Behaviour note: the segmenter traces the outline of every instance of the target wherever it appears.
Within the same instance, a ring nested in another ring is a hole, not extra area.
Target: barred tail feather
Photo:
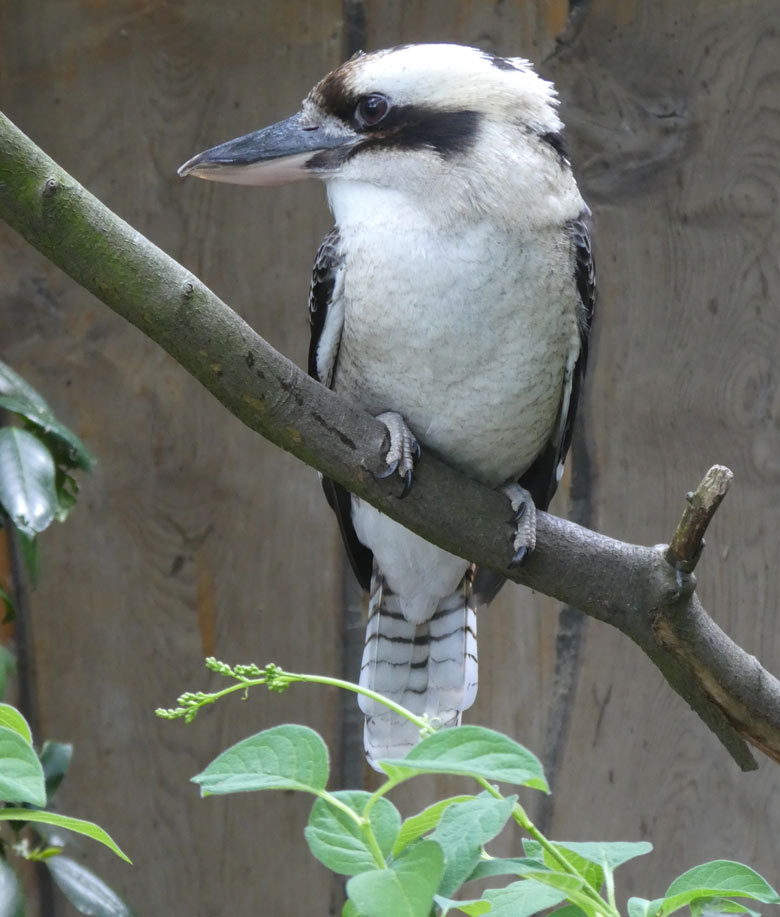
[[[459,725],[462,711],[473,704],[477,690],[477,654],[475,606],[472,600],[470,570],[455,592],[440,601],[432,618],[418,625],[406,620],[400,610],[400,602],[375,566],[371,584],[367,630],[359,684],[386,696],[416,713],[438,721],[445,726]],[[380,759],[403,757],[420,740],[419,731],[413,724],[374,701],[361,695],[358,701],[366,717],[364,740],[367,758],[374,767]]]

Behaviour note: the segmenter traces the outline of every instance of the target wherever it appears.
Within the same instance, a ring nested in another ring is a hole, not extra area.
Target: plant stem
[[[374,700],[413,723],[421,730],[433,731],[429,722],[425,719],[416,715],[401,705],[376,692],[345,680],[325,676],[291,673],[281,671],[276,674],[281,679],[290,683],[299,682],[304,682],[327,685],[351,691],[355,693],[361,694]],[[264,678],[258,681],[247,681],[246,685],[260,684],[265,682]]]
[[[616,905],[614,879],[613,869],[607,867],[606,862],[603,867],[604,869],[605,881],[607,892],[607,899],[611,907],[615,910],[617,910]]]
[[[364,808],[364,816],[368,816],[373,807],[379,799],[384,796],[394,788],[407,779],[406,777],[400,778],[392,777],[388,777],[388,779],[371,795]]]
[[[384,869],[388,867],[377,841],[370,823],[370,819],[365,815],[362,820],[362,830],[367,840],[373,856],[379,868]]]
[[[359,827],[363,828],[364,824],[364,819],[357,812],[327,791],[325,790],[315,791],[315,795],[327,802],[330,805],[340,810],[349,816]]]
[[[590,906],[596,905],[598,911],[610,917],[620,917],[613,903],[605,901],[584,879],[577,869],[568,860],[534,825],[521,805],[517,802],[513,809],[513,817],[543,848],[565,873],[583,881],[582,891],[568,893],[569,900],[573,900],[572,896],[585,899]],[[485,778],[476,778],[478,783],[495,798],[504,799],[503,795],[491,784]]]
[[[254,678],[247,677],[236,673],[228,666],[222,664],[224,669],[209,667],[218,674],[236,679],[236,683],[216,692],[200,692],[196,695],[189,693],[183,695],[178,699],[181,706],[175,711],[157,710],[158,716],[173,713],[179,716],[186,715],[189,710],[192,718],[198,709],[236,691],[245,691],[252,687],[265,686],[270,690],[280,692],[295,682],[320,684],[339,688],[363,695],[381,704],[414,724],[423,734],[432,734],[435,730],[426,718],[417,716],[404,707],[376,692],[348,681],[331,677],[287,672],[273,665],[269,665],[263,673]]]
[[[386,862],[374,834],[368,815],[368,805],[362,816],[338,798],[324,789],[315,794],[332,806],[348,815],[359,827],[365,836],[377,866],[382,869],[386,868]]]

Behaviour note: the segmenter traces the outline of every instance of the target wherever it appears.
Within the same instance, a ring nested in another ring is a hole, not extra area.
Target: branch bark
[[[418,465],[415,486],[407,499],[398,500],[401,483],[379,478],[385,427],[351,403],[315,382],[269,345],[195,277],[116,216],[45,155],[8,120],[0,114],[0,216],[60,268],[165,349],[243,423],[437,545],[557,599],[617,628],[637,643],[675,689],[714,732],[740,767],[747,770],[757,767],[747,742],[780,762],[780,682],[734,642],[711,620],[696,597],[692,570],[698,557],[703,533],[725,491],[721,485],[729,470],[714,473],[723,492],[713,502],[710,484],[704,485],[701,508],[694,497],[670,547],[644,547],[617,541],[548,514],[539,513],[536,551],[521,569],[511,569],[511,511],[505,498],[456,472],[427,452]]]

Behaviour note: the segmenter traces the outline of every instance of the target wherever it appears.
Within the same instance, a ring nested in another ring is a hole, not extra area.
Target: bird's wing
[[[325,236],[317,252],[313,268],[309,296],[309,318],[311,333],[308,362],[308,374],[330,388],[336,366],[344,319],[342,299],[344,266],[344,259],[340,249],[340,240],[338,228],[334,227]]]
[[[541,453],[520,479],[519,483],[530,492],[537,509],[546,510],[556,491],[571,441],[574,422],[587,363],[588,339],[595,308],[595,268],[590,239],[590,211],[586,208],[576,220],[572,220],[568,225],[574,253],[575,281],[579,297],[579,347],[570,354],[566,367],[559,414],[552,435]],[[491,571],[482,568],[477,570],[474,583],[474,592],[480,605],[491,601],[505,580]]]
[[[311,330],[308,365],[309,375],[331,388],[336,369],[344,320],[343,290],[345,269],[338,230],[335,226],[324,238],[315,258],[309,294],[309,318]],[[351,519],[351,495],[344,488],[327,478],[322,477],[322,486],[329,504],[337,516],[342,537],[355,575],[362,587],[366,590],[370,588],[374,554],[358,540]]]
[[[587,362],[588,338],[595,308],[595,271],[589,232],[590,212],[586,209],[579,218],[568,223],[575,260],[575,280],[579,298],[579,348],[569,356],[565,372],[560,409],[554,431],[544,450],[519,481],[531,494],[538,509],[546,510],[556,491],[566,456],[570,446],[575,418]]]

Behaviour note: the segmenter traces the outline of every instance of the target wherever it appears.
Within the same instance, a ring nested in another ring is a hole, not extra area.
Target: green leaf
[[[586,875],[581,878],[561,871],[557,863],[551,860],[555,868],[548,867],[545,863],[529,858],[523,859],[519,858],[503,860],[499,858],[494,858],[480,861],[465,881],[470,881],[491,876],[512,874],[550,886],[566,893],[576,892],[581,889],[587,880]],[[581,865],[572,862],[573,866]]]
[[[629,917],[654,917],[658,912],[663,899],[658,899],[650,900],[638,897],[633,897],[628,899],[627,908]]]
[[[322,739],[314,730],[301,725],[287,724],[268,729],[233,745],[216,758],[203,772],[191,779],[201,787],[201,795],[205,795],[274,789],[307,791],[315,794],[324,789],[328,779],[329,765],[328,750]]]
[[[37,806],[45,806],[46,800],[43,771],[39,760],[30,742],[17,731],[7,726],[0,726],[0,800],[18,803],[27,803]],[[0,817],[4,817],[1,811]]]
[[[15,871],[5,859],[0,859],[0,917],[25,917],[25,903],[21,884]]]
[[[759,874],[749,867],[737,862],[725,860],[717,860],[692,868],[673,881],[667,890],[666,897],[705,888],[714,888],[723,893],[738,896],[749,897],[764,903],[780,903],[780,896]]]
[[[691,903],[690,908],[692,917],[705,917],[731,913],[745,913],[751,915],[751,917],[761,917],[760,912],[754,910],[746,906],[739,902],[724,898],[703,898]]]
[[[392,851],[394,857],[410,843],[437,826],[443,813],[449,806],[476,798],[472,795],[462,795],[441,800],[427,807],[419,813],[404,820]]]
[[[444,917],[455,909],[472,917],[478,917],[491,911],[491,907],[490,903],[483,899],[475,899],[459,901],[438,895],[434,895],[434,902],[441,908],[441,917]]]
[[[38,409],[27,400],[13,395],[6,395],[0,394],[0,410],[4,410],[9,413],[15,414],[26,419],[28,413],[34,416],[38,413]]]
[[[538,883],[532,880],[523,880],[512,884],[502,889],[491,889],[486,891],[483,896],[491,905],[490,917],[529,917],[537,912],[556,905],[566,898],[565,892]]]
[[[423,740],[409,752],[404,759],[390,759],[378,762],[385,772],[394,777],[407,777],[419,773],[446,773],[477,777],[493,781],[500,781],[548,791],[541,763],[532,753],[510,738],[493,730],[477,726],[460,726],[435,733]]]
[[[49,405],[40,393],[21,376],[0,360],[0,395],[14,398],[26,403],[38,411],[52,413]]]
[[[444,871],[438,890],[444,896],[451,896],[469,876],[479,860],[483,844],[493,839],[503,828],[510,817],[517,797],[513,796],[505,799],[496,799],[485,792],[473,799],[451,806],[445,811],[438,826],[429,838],[441,846],[444,856]]]
[[[366,833],[346,812],[330,803],[327,798],[319,798],[313,805],[308,825],[304,833],[312,854],[331,870],[339,874],[351,876],[377,867]],[[395,806],[387,799],[380,797],[370,811],[370,825],[383,856],[389,856],[401,824],[401,816]],[[363,791],[341,791],[330,794],[362,816],[371,794]]]
[[[538,882],[542,884],[558,890],[564,893],[567,897],[574,893],[579,891],[584,887],[586,883],[585,879],[560,871],[550,869],[544,870],[528,871],[525,876],[526,879]]]
[[[353,902],[349,899],[347,899],[342,908],[341,917],[365,917],[367,916],[358,911]]]
[[[526,838],[522,840],[524,852],[529,859],[535,860],[544,865],[544,849],[539,841],[530,838]]]
[[[46,860],[46,864],[57,886],[80,913],[94,917],[132,917],[132,911],[122,899],[102,880],[75,860],[65,856],[58,855]]]
[[[358,911],[376,917],[429,917],[434,894],[437,890],[443,869],[443,853],[438,844],[432,841],[424,840],[408,848],[386,869],[367,871],[353,877],[347,882],[347,892]]]
[[[746,865],[726,860],[717,860],[693,868],[674,880],[667,890],[661,905],[661,915],[667,915],[688,905],[697,899],[719,897],[745,897],[765,903],[779,903],[780,897],[775,890],[756,872]]]
[[[105,830],[92,822],[47,811],[19,808],[2,808],[0,812],[0,820],[14,820],[47,825],[63,828],[85,836],[102,843],[122,859],[131,864],[131,861],[112,839]]]
[[[5,703],[0,703],[0,726],[6,727],[18,733],[28,744],[32,745],[32,737],[29,725],[23,715],[14,707]]]
[[[580,857],[592,863],[607,869],[612,870],[633,858],[650,853],[653,848],[649,842],[576,842],[555,841],[555,846],[574,853]]]
[[[589,885],[598,892],[604,883],[605,870],[611,871],[623,863],[635,857],[648,853],[652,850],[652,845],[647,842],[564,842],[554,841],[554,845],[571,864],[578,870]],[[560,868],[554,858],[546,852],[538,841],[526,838],[523,842],[524,850],[528,857],[555,870]]]
[[[575,852],[568,846],[554,841],[554,846],[559,852],[583,878],[587,884],[597,892],[601,890],[605,880],[605,869],[601,866]],[[544,857],[546,865],[554,870],[561,870],[560,866],[553,856],[545,851]]]
[[[9,392],[5,383],[9,381],[0,368],[0,408],[23,417],[32,425],[40,430],[50,449],[58,460],[68,466],[90,470],[94,460],[79,437],[56,418],[50,406],[37,391],[6,366],[5,371],[12,372],[17,381]]]
[[[35,428],[36,433],[51,451],[57,464],[69,468],[78,468],[84,471],[91,471],[95,464],[95,459],[80,438],[71,430],[54,417],[46,418],[42,417],[34,418],[27,415],[29,421]]]
[[[47,804],[49,804],[67,772],[72,756],[73,748],[71,744],[52,741],[45,741],[39,757],[43,768],[47,797]]]
[[[57,856],[62,853],[63,846],[61,842],[52,846],[47,843],[45,846],[39,846],[32,850],[28,850],[25,855],[25,858],[32,862],[42,862],[54,856]],[[49,841],[38,828],[35,833],[39,833],[43,840]]]
[[[589,917],[584,910],[576,905],[568,904],[553,911],[546,916],[549,917]]]
[[[12,427],[0,428],[0,502],[11,520],[19,530],[30,538],[47,528],[54,518],[59,505],[55,488],[55,466],[51,453],[39,439],[27,431]]]
[[[492,857],[488,859],[480,859],[472,872],[465,881],[472,881],[478,879],[507,875],[524,876],[533,872],[543,871],[546,867],[544,863],[530,858],[506,858]]]

